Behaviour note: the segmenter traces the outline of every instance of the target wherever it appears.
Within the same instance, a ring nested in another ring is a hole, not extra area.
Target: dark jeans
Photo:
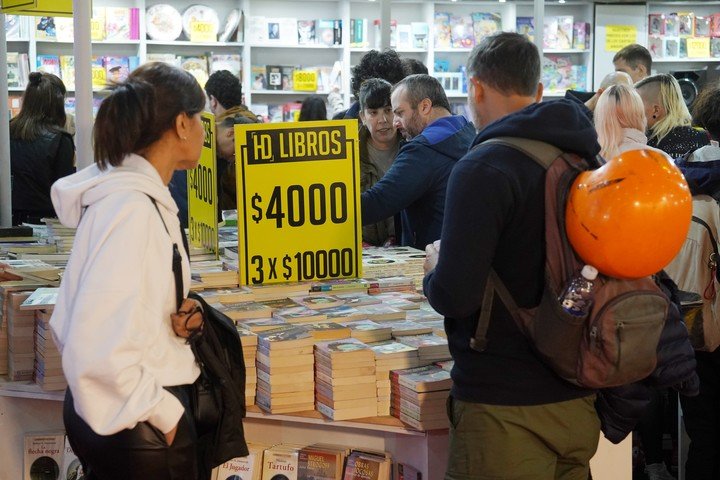
[[[697,372],[700,379],[700,394],[695,397],[689,397],[681,396],[680,400],[682,405],[685,428],[691,441],[686,464],[686,479],[691,480],[720,479],[720,348],[714,352],[696,352]]]
[[[68,388],[65,398],[63,415],[66,432],[72,448],[82,465],[86,480],[199,480],[195,428],[187,412],[180,420],[176,436],[172,445],[168,447],[164,434],[147,422],[140,422],[132,429],[127,429],[112,435],[104,436],[96,434],[75,411],[73,397]],[[172,392],[180,397],[177,392],[184,387],[173,387]]]

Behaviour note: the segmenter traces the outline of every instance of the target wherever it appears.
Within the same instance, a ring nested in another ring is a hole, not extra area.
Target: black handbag
[[[211,469],[233,458],[247,456],[249,452],[246,444],[242,422],[246,412],[245,399],[245,369],[243,353],[238,332],[233,320],[206,303],[202,297],[191,291],[187,297],[200,303],[203,317],[202,330],[191,335],[188,340],[201,373],[190,389],[190,406],[198,437],[198,446],[203,467]],[[173,243],[172,269],[174,274],[177,309],[182,305],[184,289],[182,274],[182,258],[177,244]],[[180,232],[187,252],[187,243],[184,232]],[[166,230],[167,226],[160,215]],[[153,198],[153,204],[158,208]]]

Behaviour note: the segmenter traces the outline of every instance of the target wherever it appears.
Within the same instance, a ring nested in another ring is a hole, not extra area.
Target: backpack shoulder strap
[[[562,150],[548,143],[542,141],[516,137],[499,137],[487,140],[473,147],[473,149],[486,145],[503,145],[521,152],[533,160],[547,170],[556,158],[562,155]]]
[[[496,293],[514,318],[518,307],[511,294],[494,269],[491,269],[487,278],[479,317],[474,337],[470,341],[471,348],[478,351],[485,351],[487,344],[487,335],[494,297]],[[550,144],[541,141],[517,137],[497,137],[483,142],[477,145],[473,149],[486,145],[502,145],[519,151],[540,165],[544,170],[548,170],[550,166],[563,152],[558,148]]]
[[[184,287],[182,275],[182,259],[177,243],[173,242],[172,270],[175,282],[175,289],[177,309],[179,310],[182,304],[184,295],[183,296]],[[155,199],[149,195],[146,194],[151,201],[157,212],[160,218],[164,228],[170,237],[170,233],[165,222]]]

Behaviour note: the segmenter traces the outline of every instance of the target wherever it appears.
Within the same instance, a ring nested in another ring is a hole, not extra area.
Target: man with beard
[[[436,79],[428,75],[419,74],[406,77],[394,86],[391,97],[394,124],[408,142],[401,148],[393,164],[380,181],[362,194],[362,217],[363,225],[373,224],[401,212],[402,223],[401,244],[423,249],[427,244],[439,239],[442,226],[447,182],[454,165],[467,151],[475,135],[475,127],[463,117],[451,114],[449,102],[441,85]]]

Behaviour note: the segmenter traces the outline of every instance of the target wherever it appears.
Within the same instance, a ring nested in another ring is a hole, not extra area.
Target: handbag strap
[[[184,296],[183,293],[184,287],[182,275],[182,258],[177,243],[173,242],[172,267],[175,283],[176,303],[178,311],[182,304]],[[165,222],[154,198],[148,195],[160,218],[164,228],[170,237],[172,238]]]

